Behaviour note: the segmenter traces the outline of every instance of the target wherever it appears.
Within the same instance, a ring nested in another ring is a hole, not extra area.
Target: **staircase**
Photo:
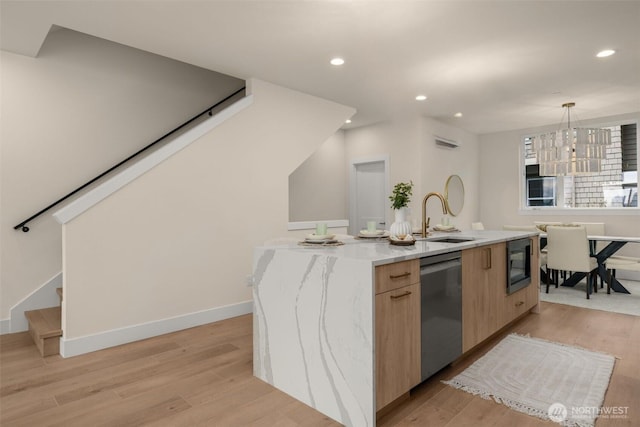
[[[253,96],[247,95],[245,86],[243,86],[221,100],[155,140],[103,172],[14,226],[14,230],[30,231],[28,224],[35,219],[62,203],[75,196],[75,200],[56,212],[53,217],[63,225],[92,206],[197,140],[234,115],[253,104]],[[28,330],[40,353],[44,357],[60,353],[60,338],[62,337],[61,306],[27,311],[22,305],[16,314],[23,311],[28,323]],[[45,295],[47,302],[36,298],[24,304],[29,308],[45,306],[56,302],[49,302],[52,287],[61,282],[57,275],[38,289],[39,295]],[[62,288],[56,288],[57,292],[62,303]],[[24,321],[20,318],[19,329],[24,330]],[[63,244],[63,254],[65,249]]]
[[[26,311],[25,314],[29,324],[29,332],[37,347],[40,353],[43,357],[52,355],[59,354],[59,342],[62,335],[61,322],[61,306],[36,310]],[[62,288],[57,288],[56,290],[60,298],[60,302],[62,302]]]

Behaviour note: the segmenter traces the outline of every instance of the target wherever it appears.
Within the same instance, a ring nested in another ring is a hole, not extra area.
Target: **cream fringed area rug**
[[[459,375],[443,383],[487,399],[492,398],[496,401],[518,411],[544,419],[554,421],[566,426],[594,426],[595,418],[601,413],[601,408],[615,361],[612,356],[566,345],[514,334],[510,334],[486,354],[475,362]]]

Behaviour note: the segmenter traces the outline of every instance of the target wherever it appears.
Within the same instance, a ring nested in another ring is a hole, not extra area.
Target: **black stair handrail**
[[[234,92],[212,106],[167,133],[110,168],[56,201],[13,227],[16,231],[21,228],[23,232],[27,233],[30,229],[26,226],[29,222],[38,217],[55,206],[61,203],[121,166],[149,149],[160,142],[206,114],[213,115],[213,110],[222,104],[245,90],[246,86],[243,87]]]

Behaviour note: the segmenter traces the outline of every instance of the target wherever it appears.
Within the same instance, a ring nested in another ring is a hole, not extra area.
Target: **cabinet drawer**
[[[505,325],[522,314],[526,312],[529,308],[527,302],[527,294],[525,289],[520,290],[520,291],[510,295],[505,298],[505,311],[506,317],[502,323]]]
[[[419,282],[420,278],[419,260],[415,260],[405,261],[376,267],[375,272],[375,278],[376,294],[377,294]]]
[[[505,296],[504,303],[504,308],[502,312],[504,317],[501,320],[501,327],[509,323],[529,310],[537,304],[537,294],[539,291],[533,282],[526,287],[510,295]]]

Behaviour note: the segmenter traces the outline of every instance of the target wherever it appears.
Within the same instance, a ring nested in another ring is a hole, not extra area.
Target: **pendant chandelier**
[[[574,101],[561,105],[566,109],[568,120],[567,128],[534,136],[532,140],[532,149],[536,155],[539,166],[539,176],[575,175],[600,173],[601,169],[601,160],[606,159],[606,148],[611,142],[611,133],[610,129],[571,127],[571,108],[575,106]]]

